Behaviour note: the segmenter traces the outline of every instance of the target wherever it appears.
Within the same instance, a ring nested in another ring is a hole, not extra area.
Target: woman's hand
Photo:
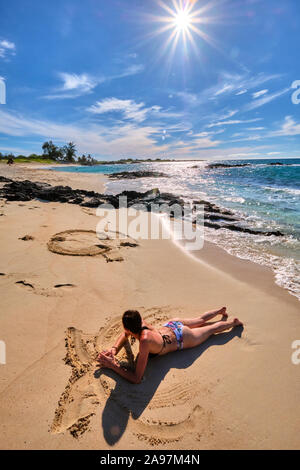
[[[113,357],[117,354],[117,350],[116,347],[112,347],[111,349],[102,351],[101,353],[107,356],[109,356]]]
[[[102,351],[104,352],[100,353],[97,359],[98,363],[99,361],[100,366],[107,368],[111,368],[112,369],[115,364],[116,366],[116,362],[114,356],[111,352],[112,351]]]

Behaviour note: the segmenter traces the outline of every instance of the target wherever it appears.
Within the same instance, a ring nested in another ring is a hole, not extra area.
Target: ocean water
[[[91,167],[62,167],[54,170],[63,171],[94,173],[114,173],[122,171],[152,170],[165,173],[169,177],[109,181],[106,189],[108,193],[116,194],[124,190],[146,191],[154,187],[181,196],[187,201],[195,199],[204,199],[224,208],[233,210],[249,227],[269,231],[279,230],[285,235],[282,237],[254,235],[222,229],[216,230],[205,226],[205,239],[222,247],[230,253],[244,259],[248,259],[273,269],[276,282],[300,299],[300,159],[281,159],[271,160],[249,160],[186,162],[165,162],[117,165],[107,165]],[[223,168],[209,168],[209,164],[220,163],[233,165],[246,164],[248,165]],[[283,165],[270,165],[275,162]]]

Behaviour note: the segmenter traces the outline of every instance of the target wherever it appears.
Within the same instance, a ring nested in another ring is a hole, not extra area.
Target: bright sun
[[[156,0],[160,7],[166,11],[167,15],[149,15],[150,21],[164,23],[161,27],[152,33],[149,37],[150,38],[158,34],[163,34],[169,31],[169,35],[162,44],[160,50],[156,56],[156,61],[169,51],[169,55],[167,65],[171,64],[174,54],[179,43],[185,55],[189,57],[189,45],[193,48],[195,53],[199,56],[199,46],[203,40],[212,46],[221,49],[216,42],[205,30],[207,24],[217,22],[220,18],[216,16],[211,17],[207,16],[208,11],[215,6],[216,1],[207,1],[204,5],[200,6],[200,0]]]
[[[186,31],[189,27],[191,24],[192,19],[188,13],[187,11],[183,10],[179,11],[178,11],[174,19],[174,23],[178,31]]]

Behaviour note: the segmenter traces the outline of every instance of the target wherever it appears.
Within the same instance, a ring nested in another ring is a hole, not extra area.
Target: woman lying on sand
[[[244,325],[237,318],[229,319],[226,310],[226,306],[221,309],[207,312],[199,317],[191,319],[183,319],[175,318],[169,321],[158,329],[145,322],[138,311],[133,310],[129,310],[124,313],[122,319],[124,330],[112,348],[99,354],[98,359],[100,366],[112,369],[125,379],[132,383],[137,384],[141,382],[149,358],[157,356],[161,356],[173,351],[195,347],[207,340],[212,334],[219,333],[233,327]],[[115,356],[123,346],[129,336],[139,340],[139,352],[135,371],[130,371],[123,368],[116,362]],[[205,323],[218,315],[222,315],[221,321],[210,324]]]

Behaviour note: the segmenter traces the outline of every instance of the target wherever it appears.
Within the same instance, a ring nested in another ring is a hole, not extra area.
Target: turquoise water
[[[236,211],[243,220],[252,227],[269,230],[279,230],[284,233],[284,237],[268,237],[231,232],[225,229],[217,230],[205,228],[205,238],[219,245],[232,254],[272,267],[278,284],[286,288],[300,299],[300,159],[278,159],[274,160],[247,160],[221,161],[148,163],[121,165],[107,165],[91,167],[68,167],[54,168],[58,171],[82,172],[87,173],[113,173],[123,171],[135,171],[143,169],[158,171],[165,173],[168,178],[145,178],[132,180],[108,181],[106,191],[115,195],[125,189],[144,191],[154,187],[182,196],[188,200],[201,198],[215,203],[223,207]],[[221,163],[234,165],[247,163],[249,166],[225,168],[209,168],[208,164]],[[278,162],[284,165],[273,166],[269,164],[273,162]]]

